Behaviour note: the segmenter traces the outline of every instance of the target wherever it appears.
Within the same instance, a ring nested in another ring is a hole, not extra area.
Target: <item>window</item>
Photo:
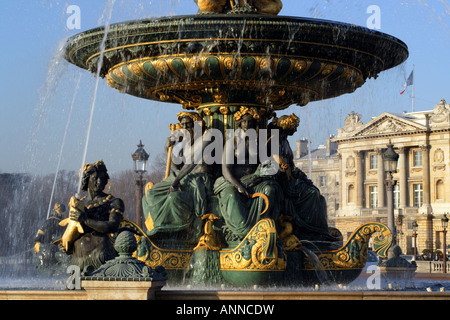
[[[321,187],[325,187],[326,185],[326,176],[319,176],[319,186]]]
[[[414,150],[413,153],[413,166],[416,167],[421,167],[422,165],[422,151],[420,150]]]
[[[378,206],[378,186],[369,186],[369,207],[372,208],[377,208]]]
[[[421,207],[423,203],[423,184],[419,183],[421,184],[414,184],[413,187],[413,206],[416,207]]]
[[[394,187],[393,194],[393,198],[394,208],[399,208],[400,204],[400,187],[397,183]]]
[[[370,154],[369,157],[369,161],[370,165],[369,169],[371,170],[373,169],[377,169],[378,167],[378,155],[376,154]]]

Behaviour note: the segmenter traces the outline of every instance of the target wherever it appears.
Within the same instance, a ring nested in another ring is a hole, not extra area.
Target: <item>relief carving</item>
[[[354,169],[355,167],[355,160],[353,156],[349,156],[347,159],[346,164],[346,168],[349,169]]]
[[[355,158],[352,156],[348,156],[346,160],[346,165],[345,176],[347,177],[351,176],[355,176],[356,175],[355,164]]]
[[[389,118],[387,119],[376,126],[374,126],[365,131],[366,134],[379,134],[395,132],[402,132],[406,131],[417,130],[416,129],[410,126],[404,124]]]
[[[444,171],[446,166],[444,162],[445,161],[445,157],[444,152],[442,149],[439,148],[435,150],[433,158],[433,170],[436,171],[441,170],[439,171]]]

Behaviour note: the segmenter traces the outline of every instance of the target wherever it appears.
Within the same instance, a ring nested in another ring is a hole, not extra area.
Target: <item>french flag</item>
[[[409,76],[407,80],[404,85],[403,91],[400,94],[402,95],[406,90],[408,86],[413,85],[414,79],[414,69]]]

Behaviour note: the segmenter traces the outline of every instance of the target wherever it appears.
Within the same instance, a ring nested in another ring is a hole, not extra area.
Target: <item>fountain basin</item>
[[[227,284],[237,287],[268,286],[277,283],[288,285],[305,286],[323,282],[331,282],[347,284],[355,280],[361,273],[367,261],[369,240],[373,238],[373,249],[375,253],[384,258],[392,242],[392,235],[387,226],[377,222],[366,223],[358,227],[345,243],[338,248],[323,248],[308,255],[305,254],[306,249],[286,250],[280,246],[280,240],[275,228],[275,222],[271,219],[263,219],[256,224],[242,241],[219,251],[217,264],[214,264],[220,276],[211,272],[215,276],[222,277]],[[148,235],[132,221],[124,219],[120,226],[133,230],[140,239],[136,253],[136,257],[152,268],[164,267],[168,275],[168,282],[184,280],[191,280],[188,272],[195,250],[179,250],[175,248],[163,248],[156,246]],[[217,283],[221,283],[219,279],[203,279]],[[202,260],[199,264],[206,264],[207,260]]]
[[[108,32],[102,64],[97,71],[105,28],[96,28],[77,35],[69,39],[65,48],[65,57],[71,63],[107,78],[108,84],[121,92],[147,99],[182,104],[184,108],[193,109],[207,103],[251,103],[262,106],[270,105],[276,110],[284,109],[293,104],[305,105],[309,102],[326,99],[352,92],[363,85],[367,78],[377,77],[378,73],[401,64],[408,56],[407,46],[400,40],[386,34],[358,26],[325,20],[252,14],[215,14],[180,16],[128,22],[111,25]]]

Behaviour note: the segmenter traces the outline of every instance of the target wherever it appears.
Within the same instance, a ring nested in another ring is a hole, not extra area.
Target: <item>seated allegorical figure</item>
[[[283,190],[283,195],[282,214],[286,217],[290,217],[293,223],[293,233],[301,240],[308,240],[329,241],[336,240],[329,235],[327,219],[327,207],[325,198],[321,195],[319,189],[307,177],[305,173],[295,166],[293,159],[293,152],[288,141],[288,137],[293,135],[297,131],[300,121],[298,117],[293,114],[289,116],[284,115],[279,118],[275,117],[269,125],[269,130],[275,129],[279,129],[279,154],[274,156],[279,163],[281,173],[276,176]]]
[[[220,215],[223,219],[225,238],[230,241],[242,240],[256,223],[263,218],[272,218],[276,220],[279,214],[281,189],[273,174],[265,174],[263,164],[259,163],[256,129],[260,116],[255,109],[243,107],[234,116],[238,129],[234,137],[229,138],[225,145],[224,156],[222,163],[222,176],[217,179],[214,186],[214,192],[217,197]],[[249,130],[254,132],[253,139],[257,141],[250,141]],[[252,197],[256,194],[263,196]]]
[[[62,239],[71,239],[62,250],[68,254],[72,253],[72,264],[79,266],[81,270],[90,265],[96,269],[107,261],[116,257],[117,253],[113,246],[110,238],[110,234],[118,232],[119,225],[123,218],[124,209],[124,204],[122,200],[104,192],[104,189],[109,179],[106,167],[103,161],[99,161],[93,164],[87,164],[84,166],[81,186],[81,190],[88,193],[86,202],[73,196],[70,203],[70,219],[82,226],[77,230],[82,230],[81,234],[76,234],[72,237],[66,234],[70,229],[71,224],[69,224]]]
[[[157,235],[162,236],[176,233],[184,239],[196,242],[201,235],[202,227],[201,217],[210,212],[209,200],[212,192],[214,179],[210,167],[205,162],[197,163],[194,158],[194,153],[202,150],[194,150],[194,123],[202,124],[202,134],[204,131],[201,117],[196,112],[182,112],[178,114],[179,125],[182,129],[181,136],[173,134],[167,139],[166,148],[173,154],[172,159],[178,158],[178,162],[168,177],[162,181],[146,188],[142,201],[147,235],[153,236]],[[196,139],[204,140],[202,135]],[[189,144],[190,149],[182,145]],[[189,154],[182,154],[189,150]],[[172,145],[174,150],[169,150]],[[191,157],[188,162],[187,157]]]

